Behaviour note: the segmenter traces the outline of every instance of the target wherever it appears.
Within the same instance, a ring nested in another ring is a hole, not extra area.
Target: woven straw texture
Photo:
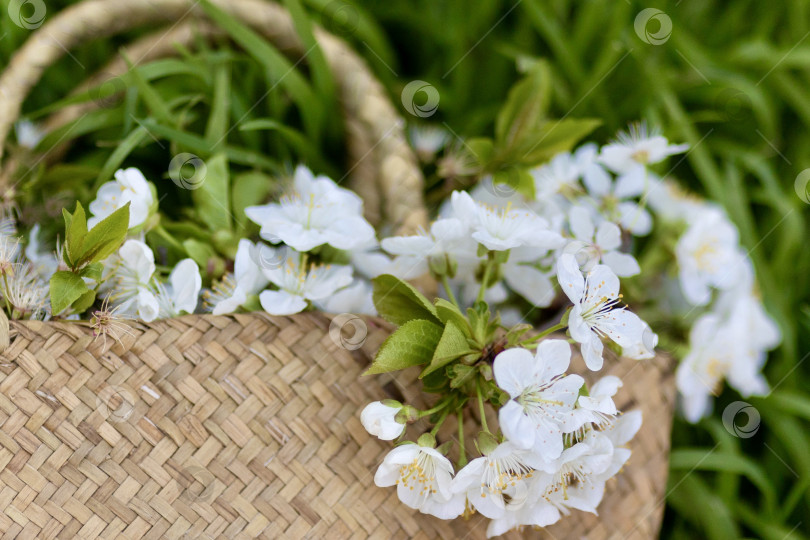
[[[86,327],[73,323],[11,322],[11,344],[1,358],[0,386],[0,539],[130,539],[423,538],[484,538],[487,521],[480,516],[448,522],[417,513],[399,502],[394,489],[374,487],[372,474],[392,445],[367,435],[359,420],[360,409],[371,400],[419,393],[415,370],[392,376],[360,377],[391,327],[375,318],[355,319],[351,327],[368,335],[356,351],[342,347],[340,328],[322,313],[279,317],[253,314],[226,316],[190,316],[131,327],[119,343],[94,341]],[[633,456],[623,472],[609,484],[598,518],[581,512],[546,530],[524,532],[523,537],[554,538],[654,538],[662,513],[673,395],[668,361],[661,357],[648,362],[607,359],[606,372],[631,377],[618,396],[622,408],[642,408],[645,424],[631,444]],[[576,357],[571,364],[578,371],[584,363]]]

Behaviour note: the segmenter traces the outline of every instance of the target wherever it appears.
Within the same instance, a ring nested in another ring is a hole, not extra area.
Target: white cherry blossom
[[[465,510],[465,500],[463,494],[455,494],[451,489],[453,477],[453,467],[449,460],[435,449],[411,443],[396,447],[386,456],[376,472],[374,480],[376,485],[380,487],[397,486],[397,494],[401,501],[410,507],[443,519],[452,519],[460,515]]]
[[[263,309],[272,315],[290,315],[304,310],[308,305],[307,301],[316,301],[323,300],[352,282],[352,270],[350,266],[332,265],[319,266],[313,265],[308,268],[302,265],[300,258],[297,254],[288,257],[285,264],[278,267],[263,268],[263,272],[266,278],[280,289],[278,290],[265,290],[259,296],[260,302]]]
[[[531,451],[520,448],[510,441],[504,441],[489,453],[471,461],[458,472],[453,482],[452,492],[465,494],[468,501],[481,514],[491,519],[502,518],[506,512],[506,500],[518,499],[525,496],[528,490],[528,482],[536,472],[537,468],[546,463]]]
[[[564,244],[563,238],[557,233],[551,230],[547,221],[530,210],[513,208],[508,203],[505,207],[491,206],[478,203],[467,193],[462,191],[455,191],[450,198],[454,215],[472,229],[472,238],[490,250],[503,251],[522,246],[529,246],[547,249],[556,249]]]
[[[736,227],[727,219],[722,210],[712,207],[707,207],[704,212],[698,215],[678,241],[676,251],[681,287],[687,301],[694,305],[705,305],[710,301],[712,288],[726,289],[735,286],[744,270],[744,257],[739,248],[739,236]]]
[[[366,245],[375,238],[374,228],[362,217],[362,199],[354,193],[337,185],[334,181],[324,176],[316,176],[306,167],[300,166],[295,169],[293,190],[278,203],[248,207],[245,211],[248,218],[260,225],[262,238],[272,243],[282,242],[299,251],[307,251],[326,243],[341,250],[350,250]]]
[[[157,283],[157,295],[159,306],[159,317],[175,317],[182,313],[193,314],[196,309],[202,284],[199,266],[194,260],[189,258],[179,261],[168,277],[168,284]]]
[[[392,440],[400,436],[405,429],[406,425],[396,421],[395,417],[402,408],[401,404],[394,402],[389,404],[379,401],[375,401],[367,405],[361,413],[361,423],[368,432],[382,440]]]
[[[645,323],[636,315],[620,305],[619,280],[610,268],[604,265],[596,265],[585,277],[581,272],[574,256],[570,254],[562,254],[558,260],[557,269],[558,280],[563,290],[574,305],[569,314],[568,326],[571,337],[581,345],[582,354],[588,368],[594,371],[601,369],[603,362],[603,348],[602,337],[608,337],[620,346],[630,348],[637,346],[643,339]]]
[[[153,275],[156,269],[152,250],[143,242],[139,240],[130,239],[125,242],[119,250],[113,264],[113,274],[107,284],[111,291],[111,300],[118,308],[118,313],[122,316],[137,317],[146,322],[151,322],[158,317],[160,310],[159,301],[151,286]]]
[[[138,168],[130,168],[117,170],[114,175],[115,180],[103,184],[98,190],[96,199],[90,203],[88,208],[92,215],[87,221],[88,228],[92,228],[115,211],[130,203],[129,212],[129,229],[142,225],[147,219],[155,204],[153,188]]]
[[[234,273],[225,277],[204,295],[206,302],[210,305],[214,316],[234,312],[247,301],[248,297],[259,293],[269,284],[269,280],[265,277],[262,271],[262,266],[280,266],[287,254],[288,248],[284,247],[274,248],[262,243],[255,244],[243,238],[239,243],[234,262]]]
[[[520,348],[507,349],[499,354],[494,361],[493,371],[497,385],[512,397],[499,411],[499,423],[505,437],[520,448],[530,449],[545,461],[553,461],[563,452],[563,432],[576,428],[573,408],[584,381],[579,375],[563,375],[569,366],[571,353],[570,346],[565,340],[547,339],[540,343],[534,356],[530,351]]]
[[[575,239],[564,248],[564,253],[574,253],[581,268],[586,271],[592,269],[595,264],[601,262],[611,268],[617,276],[626,277],[637,275],[640,271],[639,264],[633,256],[620,251],[621,243],[621,230],[617,225],[609,221],[603,221],[596,227],[591,213],[587,208],[578,205],[571,208],[569,212],[569,225]]]

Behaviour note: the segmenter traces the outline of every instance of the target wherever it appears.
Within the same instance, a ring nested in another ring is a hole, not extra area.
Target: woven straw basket
[[[95,342],[86,327],[72,323],[0,321],[0,539],[103,539],[450,538],[484,539],[487,521],[479,515],[447,522],[417,513],[398,502],[395,490],[375,487],[372,474],[392,446],[366,434],[358,415],[368,401],[390,397],[424,405],[415,369],[393,376],[360,377],[392,326],[376,318],[332,319],[330,315],[311,313],[282,318],[255,313],[226,316],[193,315],[146,324],[134,323],[119,344]],[[674,387],[669,359],[661,356],[645,362],[608,358],[605,371],[625,378],[616,403],[623,409],[640,408],[645,418],[643,428],[631,443],[633,456],[623,472],[610,483],[598,517],[578,512],[550,528],[506,535],[510,538],[654,538],[657,534],[663,510]],[[426,215],[421,197],[422,176],[404,139],[402,125],[383,90],[356,54],[336,37],[319,30],[315,34],[335,75],[346,120],[353,185],[366,200],[369,217],[407,232],[425,223]],[[172,53],[171,42],[190,42],[194,33],[216,34],[190,0],[87,0],[50,18],[19,51],[0,79],[0,149],[25,97],[47,67],[67,50],[89,39],[156,22],[173,22],[168,29],[130,46],[130,58],[145,60]],[[220,0],[216,2],[294,56],[303,52],[288,14],[278,6],[256,0]],[[49,119],[50,127],[68,121],[86,110],[78,106]],[[365,337],[360,346],[344,341],[342,326]],[[94,80],[122,72],[126,67],[114,61]],[[8,188],[14,164],[5,160],[0,185]],[[582,358],[574,358],[571,365],[581,370]]]

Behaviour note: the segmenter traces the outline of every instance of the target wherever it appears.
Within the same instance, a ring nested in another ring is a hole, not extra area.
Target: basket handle
[[[366,178],[352,185],[369,204],[380,203],[376,213],[381,213],[399,234],[406,234],[426,225],[427,217],[423,196],[424,180],[417,161],[404,136],[404,124],[379,83],[359,56],[343,41],[316,26],[315,36],[335,77],[347,122],[347,133],[352,161],[350,172]],[[13,124],[19,117],[23,101],[47,68],[67,52],[79,45],[97,38],[114,35],[136,27],[158,22],[175,21],[175,26],[188,16],[205,16],[192,0],[83,0],[56,15],[34,33],[15,54],[0,78],[0,159],[3,155],[4,143]],[[264,35],[280,48],[304,52],[289,13],[280,6],[260,0],[211,0],[217,5]],[[3,183],[7,175],[0,176],[0,189],[8,188]]]

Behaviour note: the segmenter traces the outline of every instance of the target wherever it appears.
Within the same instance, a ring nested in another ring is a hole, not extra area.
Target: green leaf
[[[448,376],[451,380],[450,385],[451,388],[457,389],[474,380],[479,371],[477,367],[460,364],[453,364],[448,370]]]
[[[527,169],[523,167],[515,166],[496,171],[493,175],[493,184],[506,184],[529,200],[534,200],[536,196],[535,191],[535,184],[534,179]]]
[[[89,264],[85,266],[78,272],[81,277],[85,277],[96,281],[100,281],[103,274],[104,265],[99,262],[95,262]]]
[[[589,134],[601,124],[601,120],[589,119],[566,119],[549,121],[527,135],[526,139],[520,144],[515,146],[513,159],[517,162],[529,167],[537,165],[545,162],[555,155],[561,152],[569,151],[584,137]]]
[[[204,267],[207,265],[209,257],[214,257],[216,254],[212,246],[208,244],[192,239],[183,240],[183,245],[189,257],[193,259],[200,267]]]
[[[122,207],[115,211],[93,227],[86,235],[82,252],[76,265],[100,262],[119,249],[126,237],[129,224],[129,203]]]
[[[59,314],[88,291],[88,287],[80,276],[69,271],[58,271],[50,278],[50,295],[52,311],[53,314]]]
[[[446,324],[451,321],[464,333],[466,337],[471,337],[471,333],[470,324],[457,306],[448,300],[439,297],[435,302],[435,306],[438,318],[442,323]]]
[[[214,88],[213,101],[206,128],[205,137],[212,149],[217,150],[225,143],[229,128],[230,99],[231,89],[231,78],[230,63],[217,66],[214,75]]]
[[[374,304],[381,317],[399,326],[413,319],[425,319],[439,323],[439,318],[435,306],[412,285],[389,274],[385,274],[372,279]]]
[[[364,374],[376,374],[399,370],[412,366],[429,363],[436,347],[442,335],[442,327],[429,320],[416,319],[404,323],[390,336],[382,344],[371,366]]]
[[[443,367],[462,356],[475,352],[468,344],[467,337],[463,331],[451,321],[448,321],[435,350],[429,366],[424,369],[418,378],[421,378]]]
[[[138,126],[116,145],[115,149],[110,155],[98,173],[95,182],[95,187],[98,188],[101,184],[110,180],[115,171],[119,169],[126,159],[149,135],[148,131],[142,126]]]
[[[473,155],[482,169],[485,169],[492,159],[495,153],[494,142],[493,140],[486,138],[480,137],[468,140],[465,145],[466,149]]]
[[[161,96],[146,79],[142,75],[140,69],[136,66],[122,53],[124,60],[129,68],[129,71],[125,77],[126,81],[134,84],[137,88],[141,97],[146,105],[158,120],[169,125],[175,125],[176,123],[167,104]]]
[[[195,205],[195,210],[201,221],[212,232],[223,230],[231,231],[230,194],[230,181],[228,163],[225,154],[221,153],[215,155],[206,161],[206,175],[199,188],[191,191],[191,195]]]
[[[63,215],[66,229],[65,234],[66,243],[65,248],[65,255],[69,266],[74,267],[80,265],[80,260],[84,251],[85,238],[88,232],[87,227],[86,215],[80,202],[77,201],[74,213],[70,214],[66,209],[63,209]]]
[[[77,299],[73,302],[71,306],[74,312],[80,314],[84,312],[94,304],[96,297],[96,290],[88,290]]]
[[[245,214],[245,209],[249,206],[258,205],[264,203],[270,196],[278,182],[271,176],[255,171],[250,171],[234,176],[233,180],[232,195],[232,206],[236,223],[243,230],[247,229],[250,223]]]
[[[526,77],[513,86],[509,93],[507,100],[496,118],[495,137],[499,146],[510,147],[517,142],[523,140],[527,133],[536,130],[545,117],[549,102],[551,85],[548,64],[544,62],[537,62],[528,73]]]

